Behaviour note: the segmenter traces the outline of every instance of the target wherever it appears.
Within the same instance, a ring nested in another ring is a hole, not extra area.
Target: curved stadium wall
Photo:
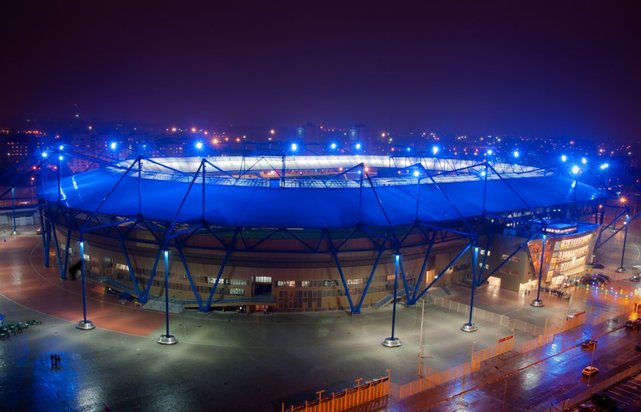
[[[400,294],[411,304],[431,283],[470,282],[473,247],[483,250],[489,233],[565,218],[578,204],[594,208],[600,197],[597,189],[537,168],[511,164],[476,163],[468,160],[377,156],[340,156],[246,157],[223,156],[212,158],[137,159],[65,177],[53,182],[39,194],[44,226],[51,233],[52,255],[64,277],[79,259],[77,242],[85,241],[85,270],[90,279],[131,295],[145,303],[164,295],[164,250],[168,250],[169,297],[178,305],[206,310],[211,308],[247,306],[250,310],[268,306],[277,310],[350,310],[357,313],[363,307],[385,303],[391,293],[397,273]],[[402,256],[396,267],[395,254]]]

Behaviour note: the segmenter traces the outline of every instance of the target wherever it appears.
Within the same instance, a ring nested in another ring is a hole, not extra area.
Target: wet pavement
[[[129,303],[122,304],[99,285],[89,285],[88,316],[98,327],[93,331],[79,331],[74,326],[82,317],[80,281],[60,280],[55,270],[42,268],[42,253],[37,235],[22,234],[0,244],[0,313],[5,314],[5,323],[35,319],[43,322],[0,342],[0,396],[8,410],[191,410],[275,411],[281,409],[281,404],[314,399],[316,390],[336,391],[353,386],[356,378],[369,379],[384,376],[389,367],[393,383],[400,384],[417,379],[421,316],[422,306],[399,307],[395,334],[405,343],[401,348],[389,349],[379,345],[391,330],[391,307],[364,310],[362,315],[351,316],[342,312],[295,314],[239,314],[227,312],[188,312],[170,315],[170,331],[180,342],[174,346],[157,345],[156,338],[165,333],[164,314],[141,309]],[[513,332],[507,328],[475,319],[480,331],[470,334],[460,332],[459,327],[468,320],[466,315],[426,305],[423,338],[427,351],[425,362],[431,370],[438,371],[470,360],[470,352],[494,345],[497,339]],[[529,303],[533,297],[484,287],[479,289],[475,301],[479,307],[516,317],[521,316],[541,326],[549,319],[563,319],[569,302],[551,296],[544,299],[545,308],[532,308]],[[568,349],[585,335],[583,329],[525,357],[508,353],[489,362],[515,362],[516,368],[536,362],[553,348]],[[442,296],[467,303],[469,289],[452,287],[449,295],[434,291]],[[61,368],[52,369],[48,358],[51,353],[61,354]],[[391,400],[389,410],[415,410],[411,406]],[[491,378],[502,375],[489,363],[481,370]],[[591,300],[577,299],[571,304],[579,309]],[[465,382],[452,382],[452,388],[464,388]],[[517,331],[517,339],[532,338]]]

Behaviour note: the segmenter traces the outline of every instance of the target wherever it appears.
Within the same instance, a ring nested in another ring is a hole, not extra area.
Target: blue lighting
[[[488,156],[494,155],[492,154],[494,153],[492,149],[488,149],[486,153]]]
[[[486,176],[486,172],[487,171],[483,170],[480,172],[480,176],[482,177],[485,177]]]
[[[513,155],[513,157],[518,158],[519,158],[520,154],[521,153],[517,150],[514,150]]]
[[[568,159],[569,158],[565,155],[561,155],[561,158],[560,158],[562,162],[566,162]]]
[[[578,175],[576,174],[580,173],[581,169],[577,165],[573,165],[571,169],[571,173],[575,175]]]
[[[59,155],[58,158],[58,160],[62,161],[64,158],[62,155]]]
[[[357,150],[361,150],[362,146],[362,145],[360,142],[355,144],[355,149]]]
[[[64,145],[59,145],[58,149],[61,151],[64,150]]]
[[[202,150],[204,146],[202,141],[197,141],[195,144],[196,149],[198,150]]]
[[[111,150],[116,150],[117,146],[117,142],[111,142],[109,146]]]
[[[420,171],[416,170],[413,172],[413,176],[415,177],[419,177],[420,175]]]
[[[411,147],[407,147],[406,150],[407,152],[411,152]]]
[[[297,152],[298,150],[298,144],[296,143],[292,143],[290,147],[291,151],[293,152]]]
[[[47,158],[48,157],[48,153],[44,151],[41,153],[41,155],[43,158]]]
[[[581,158],[581,162],[583,165],[587,164],[587,158],[583,157]]]
[[[599,166],[599,167],[601,170],[605,170],[605,169],[609,168],[609,164],[608,163],[604,163]]]
[[[435,155],[439,152],[439,147],[437,146],[433,146],[432,149],[432,154]]]
[[[330,145],[330,149],[335,150],[337,149],[337,144],[335,143],[331,143]]]

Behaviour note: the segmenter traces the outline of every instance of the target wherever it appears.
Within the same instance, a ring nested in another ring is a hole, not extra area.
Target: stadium
[[[509,163],[442,158],[353,155],[319,156],[231,156],[133,159],[108,163],[87,171],[63,175],[62,157],[75,155],[61,146],[59,150],[44,152],[41,167],[50,170],[38,195],[45,265],[55,262],[63,279],[81,272],[81,276],[136,300],[147,308],[177,312],[189,307],[200,310],[281,311],[313,311],[342,310],[356,315],[365,307],[378,307],[399,299],[412,306],[434,286],[469,285],[472,308],[475,288],[485,282],[516,291],[575,283],[590,262],[597,235],[603,197],[596,188],[578,181],[577,173],[566,175],[539,168]],[[471,310],[467,329],[474,330]]]

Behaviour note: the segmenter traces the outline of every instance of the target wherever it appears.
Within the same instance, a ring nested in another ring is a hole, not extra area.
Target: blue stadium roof
[[[486,180],[477,176],[460,179],[436,181],[425,178],[417,185],[417,179],[362,179],[362,189],[360,181],[352,179],[346,184],[316,186],[291,179],[289,185],[254,184],[265,179],[258,178],[248,179],[214,178],[206,180],[203,203],[203,186],[201,177],[170,175],[144,175],[140,180],[135,168],[126,173],[124,168],[111,168],[107,167],[78,174],[61,179],[61,199],[64,206],[81,211],[133,218],[139,214],[149,220],[188,222],[200,222],[203,217],[211,225],[238,227],[274,228],[347,228],[361,224],[369,226],[405,225],[414,223],[417,219],[423,222],[438,222],[491,214],[501,214],[512,211],[592,201],[601,197],[596,188],[575,181],[568,177],[546,174],[510,178],[494,176]],[[45,199],[54,202],[58,200],[57,182],[39,194]],[[189,191],[192,179],[194,184]]]

